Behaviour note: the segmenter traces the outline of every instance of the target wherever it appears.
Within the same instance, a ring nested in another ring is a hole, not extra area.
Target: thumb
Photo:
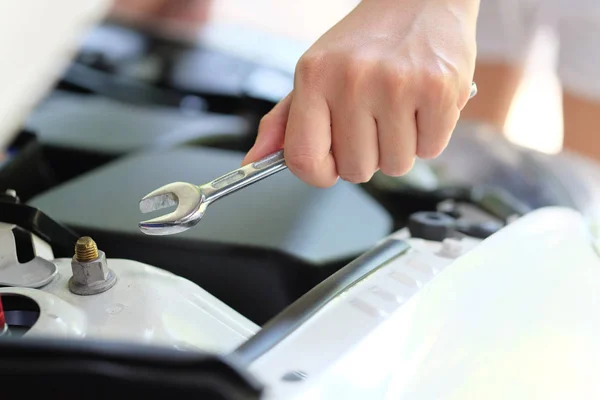
[[[267,114],[262,118],[259,126],[257,138],[254,145],[249,151],[245,157],[242,164],[245,165],[258,160],[270,154],[283,148],[285,134],[292,97],[292,92],[282,100]]]

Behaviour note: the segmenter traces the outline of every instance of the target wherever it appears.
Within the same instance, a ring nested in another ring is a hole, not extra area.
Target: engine
[[[585,372],[600,367],[600,349],[595,340],[600,331],[600,320],[593,311],[599,303],[600,258],[596,241],[581,214],[566,208],[550,207],[532,211],[485,235],[468,234],[476,226],[462,219],[442,205],[439,210],[412,213],[406,227],[390,235],[314,287],[260,327],[191,281],[145,263],[108,257],[90,237],[75,238],[72,258],[53,258],[52,247],[39,236],[11,223],[1,224],[0,297],[4,311],[1,346],[11,346],[0,364],[0,382],[12,375],[43,381],[67,399],[74,392],[42,378],[68,360],[71,368],[78,368],[87,391],[97,387],[100,374],[117,387],[115,379],[127,381],[121,393],[180,394],[207,393],[207,398],[301,399],[342,397],[347,399],[382,398],[436,398],[450,392],[504,399],[511,391],[540,391],[537,381],[541,376],[561,374],[561,382],[546,391],[579,388],[582,394],[600,393],[600,384]],[[226,364],[208,364],[198,371],[199,357],[216,356]],[[212,391],[201,385],[207,375],[219,380]],[[163,375],[159,381],[148,382],[148,367]],[[136,373],[124,373],[133,363],[140,366]],[[19,360],[27,355],[27,367],[19,370]],[[526,369],[507,369],[506,365],[531,365]],[[501,385],[491,397],[490,385]],[[217,397],[220,390],[228,391],[228,397]],[[482,367],[494,372],[479,376]],[[465,373],[478,379],[464,382]],[[561,360],[548,366],[547,358]]]
[[[175,181],[204,182],[238,167],[254,138],[259,119],[293,84],[293,73],[268,52],[268,40],[257,41],[264,52],[243,51],[244,57],[219,50],[217,29],[210,46],[190,46],[112,26],[104,26],[87,41],[50,95],[33,111],[0,167],[0,271],[0,391],[6,398],[43,396],[60,399],[121,397],[226,399],[329,399],[546,398],[599,398],[600,336],[600,264],[598,238],[597,164],[568,154],[548,155],[515,146],[484,126],[459,124],[447,150],[437,160],[418,160],[412,173],[398,179],[378,175],[362,186],[341,182],[326,191],[306,186],[290,173],[280,173],[214,205],[197,227],[175,237],[149,237],[139,232],[138,198],[160,185]],[[232,49],[227,34],[221,47]]]

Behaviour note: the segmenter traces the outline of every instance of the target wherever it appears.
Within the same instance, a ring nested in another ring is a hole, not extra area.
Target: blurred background
[[[38,101],[42,90],[47,90],[51,84],[43,65],[53,62],[57,65],[49,66],[51,76],[56,77],[78,50],[79,41],[68,51],[59,42],[82,36],[98,15],[105,14],[111,2],[104,0],[95,0],[84,3],[68,0],[47,4],[26,0],[17,9],[5,1],[0,7],[0,21],[6,32],[0,44],[7,47],[15,46],[16,62],[0,65],[2,94],[0,104],[7,112],[0,121],[1,132],[15,114],[21,117],[32,107],[32,101]],[[292,71],[297,59],[308,46],[356,5],[358,0],[307,0],[300,2],[280,2],[272,0],[214,0],[206,15],[200,13],[199,19],[208,19],[211,29],[203,34],[189,35],[196,39],[201,35],[204,42],[216,42],[220,50],[228,51],[264,63],[274,62],[278,68],[284,67]],[[511,141],[543,152],[554,153],[561,149],[562,125],[560,90],[554,70],[557,43],[551,32],[543,30],[539,33],[529,60],[527,72],[507,122],[506,133]],[[131,42],[126,35],[116,39],[109,35],[97,35],[96,40],[105,41],[101,46],[125,50]],[[120,0],[122,16],[144,4],[149,8],[155,1]],[[15,81],[12,77],[18,72],[24,76],[28,72],[31,78]],[[19,65],[37,65],[37,72],[23,70]],[[71,27],[65,22],[72,18],[81,19],[81,23]],[[18,24],[26,15],[32,25]],[[18,43],[9,39],[14,33],[22,38]],[[30,97],[21,105],[18,97]],[[37,28],[42,29],[48,27],[42,37]],[[14,129],[15,123],[8,129]]]
[[[506,126],[506,134],[511,141],[530,148],[549,153],[557,153],[562,147],[562,109],[560,87],[555,71],[555,60],[557,48],[557,41],[551,30],[541,30],[535,40],[528,64],[524,80],[516,98]],[[283,2],[271,0],[216,0],[211,15],[212,20],[217,23],[246,26],[298,39],[310,44],[359,3],[355,0],[304,0],[300,2]]]
[[[557,41],[550,30],[542,30],[537,37],[528,64],[526,76],[513,106],[506,128],[507,137],[515,143],[549,153],[557,153],[562,147],[562,109],[560,94],[560,86],[554,71]],[[348,12],[357,4],[357,0],[330,0],[324,5],[322,0],[305,0],[301,2],[281,2],[270,0],[254,0],[250,2],[242,0],[220,0],[215,2],[211,18],[218,23],[248,26],[301,40],[307,43],[311,43]]]

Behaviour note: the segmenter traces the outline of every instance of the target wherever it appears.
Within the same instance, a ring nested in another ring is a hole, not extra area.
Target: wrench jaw
[[[188,183],[176,182],[164,186],[146,195],[139,203],[141,213],[146,213],[155,211],[175,205],[177,206],[175,210],[170,213],[148,220],[139,223],[139,227],[142,232],[148,235],[167,235],[179,233],[187,230],[195,226],[200,220],[204,214],[208,204],[204,200],[204,195],[197,186]]]
[[[197,225],[201,218],[202,218],[203,212],[199,216],[195,216],[187,219],[177,220],[160,221],[161,217],[145,221],[139,222],[139,228],[141,232],[147,235],[157,236],[177,234],[185,231]],[[172,219],[171,214],[167,214],[165,217]]]

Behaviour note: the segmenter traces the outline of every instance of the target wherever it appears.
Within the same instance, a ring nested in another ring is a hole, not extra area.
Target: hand
[[[411,170],[415,157],[430,158],[438,156],[446,146],[462,109],[468,101],[476,57],[475,31],[479,0],[364,0],[354,10],[324,35],[302,56],[297,65],[293,91],[262,119],[255,145],[246,156],[244,165],[283,147],[288,168],[306,183],[319,187],[331,187],[339,178],[354,183],[367,182],[379,168],[385,175],[400,176]]]

